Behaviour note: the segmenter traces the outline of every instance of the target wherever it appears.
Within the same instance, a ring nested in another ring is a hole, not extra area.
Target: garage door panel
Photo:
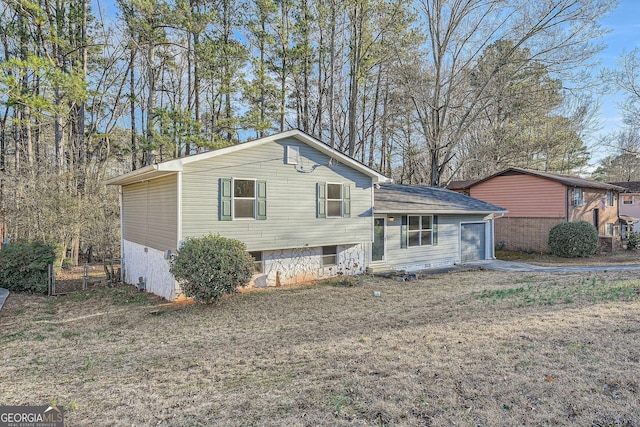
[[[484,223],[470,223],[461,225],[461,257],[463,262],[486,259],[485,258],[486,228]]]

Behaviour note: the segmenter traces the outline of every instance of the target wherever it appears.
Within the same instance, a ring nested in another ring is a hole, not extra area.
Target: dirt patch
[[[640,358],[636,349],[640,334],[640,288],[637,273],[624,272],[571,275],[527,275],[485,271],[473,271],[430,276],[408,282],[368,277],[348,286],[329,282],[298,288],[287,288],[239,294],[213,305],[168,304],[131,286],[99,287],[86,292],[55,298],[12,294],[0,314],[0,405],[15,405],[57,403],[71,409],[67,416],[68,426],[93,425],[410,425],[640,425]]]

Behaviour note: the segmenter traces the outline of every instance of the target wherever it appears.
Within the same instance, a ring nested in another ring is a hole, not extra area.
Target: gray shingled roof
[[[477,181],[473,186],[497,176],[514,175],[523,175],[521,174],[536,176],[559,182],[568,187],[575,187],[601,189],[610,190],[621,191],[624,189],[619,186],[601,182],[589,180],[573,176],[533,170],[511,167],[482,179]]]
[[[480,213],[484,214],[495,213],[507,213],[506,209],[491,204],[456,192],[439,187],[416,185],[386,184],[380,184],[374,191],[374,206],[375,212],[382,213]]]
[[[625,189],[625,192],[638,193],[640,193],[640,181],[631,181],[629,182],[610,182],[610,184],[622,187]]]

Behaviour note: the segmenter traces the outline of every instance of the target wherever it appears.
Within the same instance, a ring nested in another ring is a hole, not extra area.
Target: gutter
[[[157,163],[152,165],[149,165],[136,170],[104,181],[104,185],[122,185],[118,183],[121,181],[126,180],[137,177],[137,176],[146,174],[150,172],[158,171],[158,167]]]

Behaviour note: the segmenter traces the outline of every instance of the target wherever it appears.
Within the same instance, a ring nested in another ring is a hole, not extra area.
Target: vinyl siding
[[[640,218],[640,194],[634,193],[620,193],[618,201],[619,207],[619,211],[620,215],[630,216],[631,217]],[[623,204],[623,196],[631,197],[632,203],[630,204]]]
[[[561,183],[530,175],[509,175],[505,176],[497,176],[488,180],[472,186],[470,190],[470,196],[508,209],[507,217],[534,217],[557,218],[566,218],[566,187]]]
[[[410,268],[416,266],[431,266],[449,264],[460,262],[460,222],[483,222],[483,215],[438,215],[438,245],[401,248],[401,230],[402,222],[400,216],[396,216],[393,222],[387,222],[386,258],[385,263],[397,269],[402,268]],[[492,237],[487,232],[487,240]]]
[[[251,150],[243,150],[223,156],[186,164],[182,176],[182,234],[184,238],[200,236],[210,233],[231,237],[244,242],[249,250],[269,250],[370,242],[372,237],[372,187],[371,178],[347,166],[337,163],[329,164],[329,157],[309,146],[292,138],[263,144]],[[267,210],[266,220],[241,220],[219,221],[219,182],[221,178],[266,180]],[[349,218],[316,218],[316,184],[320,182],[351,184],[351,213]],[[285,165],[285,151],[287,145],[298,146],[300,153],[300,163],[296,165]]]
[[[175,250],[177,246],[177,227],[178,197],[177,174],[143,182],[122,186],[123,219],[123,238],[128,241],[163,251],[168,249]]]

